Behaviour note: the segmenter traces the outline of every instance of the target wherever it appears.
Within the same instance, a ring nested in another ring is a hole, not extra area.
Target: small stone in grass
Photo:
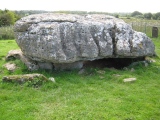
[[[136,78],[127,78],[122,81],[126,82],[131,82],[136,81]]]
[[[50,81],[55,82],[55,79],[52,77],[48,78]]]
[[[16,65],[13,63],[7,63],[3,66],[9,71],[12,72],[16,69]]]

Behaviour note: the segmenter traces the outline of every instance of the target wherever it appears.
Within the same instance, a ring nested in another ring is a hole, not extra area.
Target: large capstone
[[[133,58],[149,56],[153,56],[155,53],[155,47],[152,41],[143,33],[134,31],[129,24],[125,23],[124,21],[111,16],[103,15],[83,15],[59,14],[47,13],[43,14],[31,15],[23,18],[16,22],[14,29],[17,43],[21,49],[24,55],[30,59],[39,63],[51,63],[61,69],[66,68],[81,68],[83,65],[83,61],[94,60],[106,58]]]

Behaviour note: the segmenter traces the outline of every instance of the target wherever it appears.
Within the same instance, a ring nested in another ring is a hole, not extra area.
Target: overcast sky
[[[128,12],[139,11],[144,13],[145,12],[151,12],[153,13],[160,12],[160,0],[1,0],[0,5],[0,9],[4,10],[5,8],[11,10],[43,10],[52,11],[67,10],[74,11],[72,10],[83,11],[93,11],[112,12]]]

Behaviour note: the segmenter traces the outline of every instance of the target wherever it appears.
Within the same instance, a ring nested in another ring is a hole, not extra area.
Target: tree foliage
[[[135,12],[131,13],[131,16],[134,17],[138,15],[144,15],[142,13],[138,11],[133,11]]]
[[[148,20],[152,19],[156,20],[160,20],[160,12],[158,12],[154,14],[150,13],[150,12],[142,14],[142,13],[138,11],[135,11],[130,14],[132,18],[133,17],[144,19],[148,19]]]
[[[20,18],[12,11],[10,11],[6,9],[3,11],[4,10],[0,10],[0,26],[5,26],[14,25],[12,24],[16,23],[14,22]]]
[[[152,13],[145,13],[144,15],[144,19],[145,18],[150,20],[152,17]]]
[[[153,15],[153,19],[158,20],[160,19],[160,12],[158,12]]]

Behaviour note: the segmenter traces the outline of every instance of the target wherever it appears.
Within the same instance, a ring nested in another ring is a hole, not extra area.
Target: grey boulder
[[[123,20],[115,18],[111,16],[103,15],[82,15],[60,14],[46,13],[44,14],[31,15],[23,18],[16,22],[14,29],[17,43],[25,56],[34,61],[42,63],[53,63],[57,69],[80,68],[83,66],[83,61],[93,60],[107,58],[134,58],[148,56],[153,56],[155,53],[155,47],[151,39],[147,37],[144,33],[134,31],[129,24],[126,24]]]

